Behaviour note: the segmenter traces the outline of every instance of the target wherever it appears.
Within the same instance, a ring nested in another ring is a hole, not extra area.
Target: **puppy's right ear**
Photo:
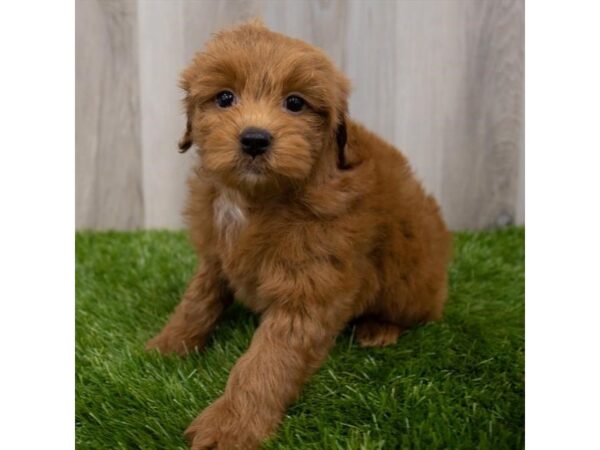
[[[178,144],[179,149],[179,153],[184,153],[192,146],[191,129],[191,121],[189,117],[188,117],[186,125],[186,129],[185,132],[183,136],[180,140]]]
[[[185,92],[185,96],[183,100],[183,103],[186,115],[186,128],[184,134],[178,143],[179,153],[184,153],[193,145],[192,136],[192,117],[194,112],[193,103],[190,93],[190,81],[192,74],[191,68],[186,68],[182,74],[179,83],[179,87]]]

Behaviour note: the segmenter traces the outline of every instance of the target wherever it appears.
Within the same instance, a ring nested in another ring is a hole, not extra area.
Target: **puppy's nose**
[[[272,138],[271,134],[267,130],[252,127],[244,129],[240,136],[240,141],[243,152],[251,156],[254,157],[265,153],[271,142]]]

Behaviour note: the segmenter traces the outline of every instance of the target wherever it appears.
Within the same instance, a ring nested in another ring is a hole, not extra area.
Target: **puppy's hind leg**
[[[361,347],[382,347],[392,345],[396,343],[400,335],[403,333],[404,329],[400,326],[394,323],[383,321],[371,316],[365,316],[357,319],[356,323],[355,334],[357,341]]]
[[[223,277],[218,263],[205,261],[194,276],[183,297],[170,319],[161,332],[147,343],[147,349],[155,349],[162,353],[176,353],[180,355],[184,355],[195,349],[202,350],[207,337],[211,333],[224,310],[234,299],[226,281]]]

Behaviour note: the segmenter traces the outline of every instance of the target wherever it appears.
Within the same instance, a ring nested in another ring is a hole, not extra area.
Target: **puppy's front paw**
[[[181,356],[183,356],[195,350],[202,350],[203,346],[201,342],[187,338],[176,332],[164,331],[148,341],[146,345],[146,350],[157,350],[163,354],[175,353]]]
[[[267,436],[262,436],[253,420],[248,420],[241,411],[236,411],[233,405],[221,398],[206,409],[193,421],[185,432],[191,450],[205,450],[209,449],[228,450],[254,450],[260,448],[262,439]]]

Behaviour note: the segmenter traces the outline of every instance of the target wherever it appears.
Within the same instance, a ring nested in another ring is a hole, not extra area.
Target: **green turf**
[[[455,234],[455,259],[451,269],[450,296],[443,321],[410,331],[394,346],[382,349],[360,349],[348,329],[340,338],[329,360],[307,385],[299,401],[288,410],[287,416],[275,437],[266,444],[267,449],[512,449],[524,447],[524,231],[520,228],[489,232]],[[76,324],[76,447],[83,449],[186,449],[182,433],[190,421],[222,392],[232,365],[248,345],[258,320],[241,307],[235,305],[226,315],[204,353],[183,358],[144,352],[144,342],[160,330],[182,293],[197,261],[184,233],[155,231],[127,233],[78,233],[76,240],[76,283],[77,301]]]

